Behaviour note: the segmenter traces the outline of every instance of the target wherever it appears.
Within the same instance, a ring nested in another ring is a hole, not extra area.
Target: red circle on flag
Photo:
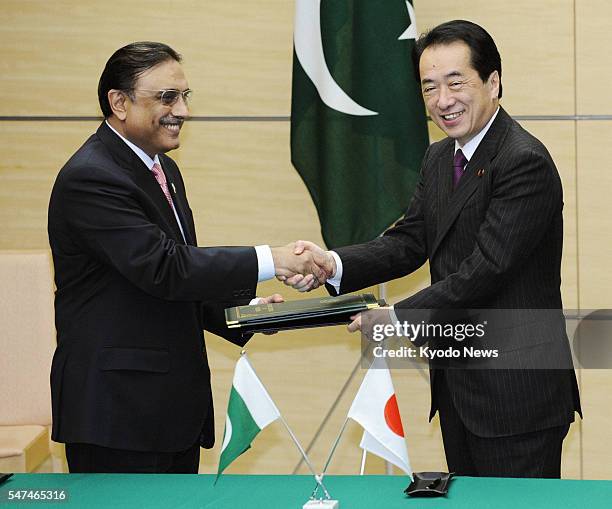
[[[395,394],[393,394],[386,403],[384,409],[384,415],[387,426],[397,435],[404,438],[404,432],[399,411]]]

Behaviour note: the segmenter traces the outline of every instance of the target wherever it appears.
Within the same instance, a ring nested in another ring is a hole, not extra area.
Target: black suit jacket
[[[53,188],[49,207],[48,228],[55,269],[57,346],[51,372],[53,422],[52,439],[61,442],[86,443],[131,450],[170,452],[184,450],[200,440],[203,447],[213,447],[214,437],[210,375],[202,329],[209,329],[239,344],[245,342],[225,329],[222,311],[225,306],[243,304],[255,295],[258,271],[256,252],[253,247],[221,247],[199,248],[181,174],[173,160],[163,154],[160,158],[187,240],[185,244],[172,211],[152,173],[137,156],[104,122],[60,171]]]
[[[499,113],[468,164],[456,190],[452,183],[454,140],[448,138],[431,145],[424,156],[420,181],[404,218],[382,236],[368,243],[336,249],[344,265],[340,293],[350,292],[409,274],[429,260],[432,285],[395,305],[401,320],[401,308],[438,309],[492,308],[497,309],[561,309],[560,274],[563,233],[561,180],[547,149],[500,108]],[[573,421],[574,410],[581,411],[574,370],[495,370],[449,369],[445,374],[452,399],[463,421],[471,431],[480,436],[505,436],[543,429]],[[521,327],[494,346],[507,350],[517,350],[516,358],[528,366],[532,348],[546,349],[549,343],[566,350],[567,339],[561,313],[556,321]],[[430,420],[438,408],[432,397]],[[436,370],[432,370],[432,388]]]

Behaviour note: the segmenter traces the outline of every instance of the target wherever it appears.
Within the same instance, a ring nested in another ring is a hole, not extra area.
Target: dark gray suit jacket
[[[211,447],[214,441],[213,416],[210,375],[202,329],[206,328],[241,345],[245,341],[225,328],[222,311],[225,306],[244,304],[254,296],[259,269],[254,247],[199,248],[181,174],[173,160],[163,154],[160,158],[187,241],[186,245],[172,211],[152,173],[137,156],[104,122],[63,167],[55,182],[49,205],[48,228],[55,269],[57,347],[52,366],[51,379],[54,441],[86,443],[121,449],[168,452],[186,450],[199,440],[202,446]]]
[[[409,274],[429,260],[432,285],[396,304],[396,308],[443,309],[491,308],[496,309],[562,309],[560,289],[560,273],[563,233],[561,180],[547,149],[500,108],[498,115],[468,164],[456,190],[452,183],[454,140],[448,138],[431,145],[424,156],[421,178],[404,218],[382,236],[368,243],[336,249],[344,265],[340,293],[350,292]],[[581,411],[574,370],[494,370],[448,369],[446,375],[452,399],[463,421],[471,431],[480,436],[505,436],[548,428],[573,421],[575,410]],[[563,323],[539,324],[496,346],[518,350],[519,357],[529,358],[530,348],[545,343],[568,344]],[[430,419],[438,408],[432,399]],[[432,369],[432,388],[436,370]]]

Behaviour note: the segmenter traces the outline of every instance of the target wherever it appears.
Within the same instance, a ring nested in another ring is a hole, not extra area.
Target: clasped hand
[[[276,275],[277,279],[302,292],[309,291],[324,284],[326,280],[334,276],[336,271],[336,265],[333,257],[330,252],[324,250],[312,242],[300,240],[282,247],[272,249]]]
[[[273,248],[273,257],[275,249],[282,250],[279,254],[279,260],[292,260],[294,269],[288,268],[289,262],[285,261],[279,266],[275,256],[276,278],[285,284],[301,292],[306,292],[325,284],[326,280],[335,277],[337,269],[335,260],[331,252],[324,250],[316,244],[308,241],[299,240],[281,248]],[[388,311],[376,310],[357,314],[351,317],[352,322],[347,327],[349,332],[361,331],[367,335],[362,326],[362,320],[366,325],[366,329],[370,330],[373,323],[387,324],[393,322]]]

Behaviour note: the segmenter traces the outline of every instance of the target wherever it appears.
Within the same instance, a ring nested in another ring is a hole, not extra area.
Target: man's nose
[[[440,110],[445,110],[454,104],[454,96],[450,90],[446,87],[441,87],[439,93],[438,98],[437,105]]]
[[[179,94],[179,96],[176,102],[172,108],[172,115],[179,117],[188,117],[189,113],[189,110],[187,102],[183,96]]]

